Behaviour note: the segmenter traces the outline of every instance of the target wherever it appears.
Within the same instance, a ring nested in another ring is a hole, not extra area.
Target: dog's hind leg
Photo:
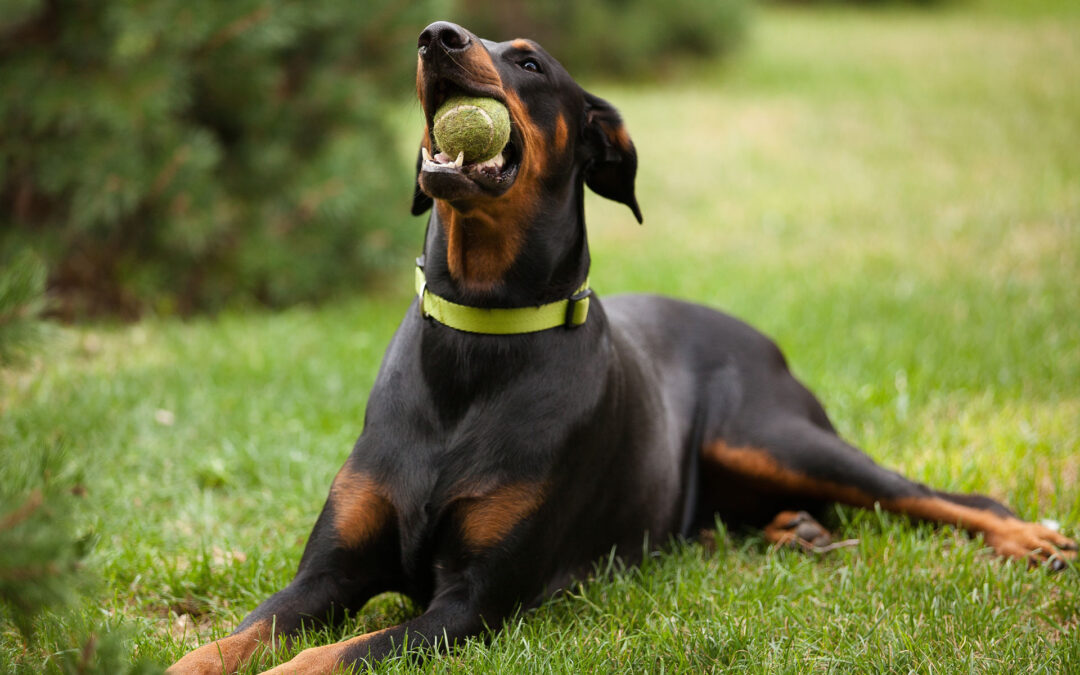
[[[1074,541],[1041,525],[1020,520],[1007,508],[995,500],[979,495],[957,495],[934,490],[877,465],[870,457],[841,439],[830,430],[805,418],[784,414],[747,434],[732,434],[733,440],[715,439],[706,443],[702,455],[704,471],[735,478],[743,491],[751,491],[767,501],[790,509],[792,504],[837,502],[867,508],[878,504],[881,508],[923,520],[953,525],[984,536],[984,541],[1000,555],[1049,564],[1055,570],[1076,557],[1077,545]]]
[[[188,653],[167,671],[171,675],[235,673],[268,645],[291,639],[305,627],[327,624],[343,619],[346,612],[360,609],[373,595],[388,589],[395,580],[394,570],[398,569],[398,542],[391,504],[374,481],[346,467],[335,478],[329,497],[309,539],[296,576],[284,589],[271,596],[250,613],[233,633]]]
[[[809,550],[824,550],[832,544],[831,534],[811,515],[805,511],[794,511],[786,510],[779,512],[763,530],[766,539],[779,546],[787,546]]]

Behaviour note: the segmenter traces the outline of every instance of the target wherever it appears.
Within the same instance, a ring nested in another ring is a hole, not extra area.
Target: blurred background
[[[68,320],[105,315],[131,319],[148,313],[184,315],[252,304],[276,307],[367,290],[387,262],[396,261],[403,242],[416,243],[412,228],[402,227],[411,184],[409,157],[400,152],[401,112],[413,108],[416,36],[433,17],[450,17],[481,35],[506,39],[525,35],[538,39],[580,77],[624,77],[646,82],[681,60],[723,57],[745,38],[750,12],[749,0],[670,0],[663,5],[643,0],[604,0],[600,2],[461,0],[298,2],[284,0],[168,1],[1,0],[0,9],[0,219],[0,256],[9,265],[31,250],[47,268],[48,312]]]
[[[234,626],[245,610],[288,580],[330,479],[355,439],[380,358],[409,299],[425,219],[408,216],[422,118],[414,95],[416,37],[432,20],[452,19],[485,38],[536,38],[588,89],[619,107],[639,152],[638,195],[646,221],[640,228],[625,207],[589,195],[586,202],[597,292],[658,291],[729,310],[778,339],[802,379],[822,396],[841,432],[909,476],[953,490],[989,492],[1027,516],[1080,523],[1080,34],[1077,0],[775,0],[0,0],[0,672],[125,672],[138,668],[131,655],[166,664],[203,636]],[[882,540],[859,552],[898,594],[880,606],[912,606],[911,636],[865,607],[837,613],[827,580],[788,594],[804,630],[850,622],[840,648],[828,636],[798,651],[797,671],[848,669],[871,654],[915,653],[911,662],[877,662],[869,671],[1000,669],[1005,662],[1069,673],[1077,668],[1077,590],[1014,568],[992,627],[978,623],[984,586],[1004,576],[998,567],[956,581],[955,604],[939,606],[941,578],[956,579],[935,537],[923,537],[904,554],[889,553],[902,528],[863,530],[854,516],[846,535]],[[743,616],[757,631],[722,662],[765,672],[792,670],[768,621],[751,593],[747,607],[691,619],[719,633]],[[647,633],[636,656],[615,648],[599,671],[654,671],[664,642]],[[920,565],[937,565],[909,595],[893,579]],[[753,586],[760,560],[752,558],[734,582]],[[1061,639],[1042,641],[1045,621],[1061,628]],[[128,641],[105,639],[121,625]],[[965,643],[991,644],[974,656]],[[956,625],[971,629],[951,644]]]
[[[64,319],[186,315],[254,305],[276,307],[372,290],[407,245],[415,243],[414,228],[401,226],[411,184],[408,145],[418,133],[412,92],[416,27],[445,16],[495,40],[527,35],[541,42],[584,83],[626,81],[646,89],[695,63],[730,64],[752,38],[758,5],[751,0],[602,0],[585,4],[560,0],[460,0],[296,2],[286,0],[168,1],[0,0],[0,261],[10,296],[25,299],[44,280],[48,300],[19,315],[44,313]],[[986,6],[1063,9],[1071,3],[922,0],[913,6]],[[844,3],[882,7],[882,22],[901,2],[791,0],[787,5],[828,11]],[[714,69],[703,88],[723,82]]]

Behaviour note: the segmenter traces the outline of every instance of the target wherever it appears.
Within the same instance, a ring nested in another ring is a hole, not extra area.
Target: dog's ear
[[[607,101],[586,92],[585,100],[584,139],[588,156],[584,173],[586,185],[599,195],[624,204],[631,209],[639,223],[644,221],[635,196],[635,180],[637,165],[636,150],[617,110]]]
[[[423,161],[422,150],[418,150],[414,186],[414,192],[411,209],[412,215],[417,216],[422,214],[431,208],[433,204],[433,199],[422,191],[418,181]]]

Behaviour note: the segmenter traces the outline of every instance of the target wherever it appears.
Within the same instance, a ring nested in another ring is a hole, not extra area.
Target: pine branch
[[[41,490],[34,490],[22,505],[4,518],[0,523],[0,532],[12,529],[16,525],[25,520],[37,510],[44,503],[44,498]]]
[[[12,263],[0,268],[0,366],[18,363],[24,360],[43,337],[43,327],[40,316],[44,304],[45,270],[40,260],[32,252],[27,251],[16,257]]]

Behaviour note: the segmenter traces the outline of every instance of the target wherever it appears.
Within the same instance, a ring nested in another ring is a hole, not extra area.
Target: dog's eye
[[[527,71],[539,73],[543,72],[539,62],[535,59],[531,58],[528,58],[520,62],[520,67]]]

